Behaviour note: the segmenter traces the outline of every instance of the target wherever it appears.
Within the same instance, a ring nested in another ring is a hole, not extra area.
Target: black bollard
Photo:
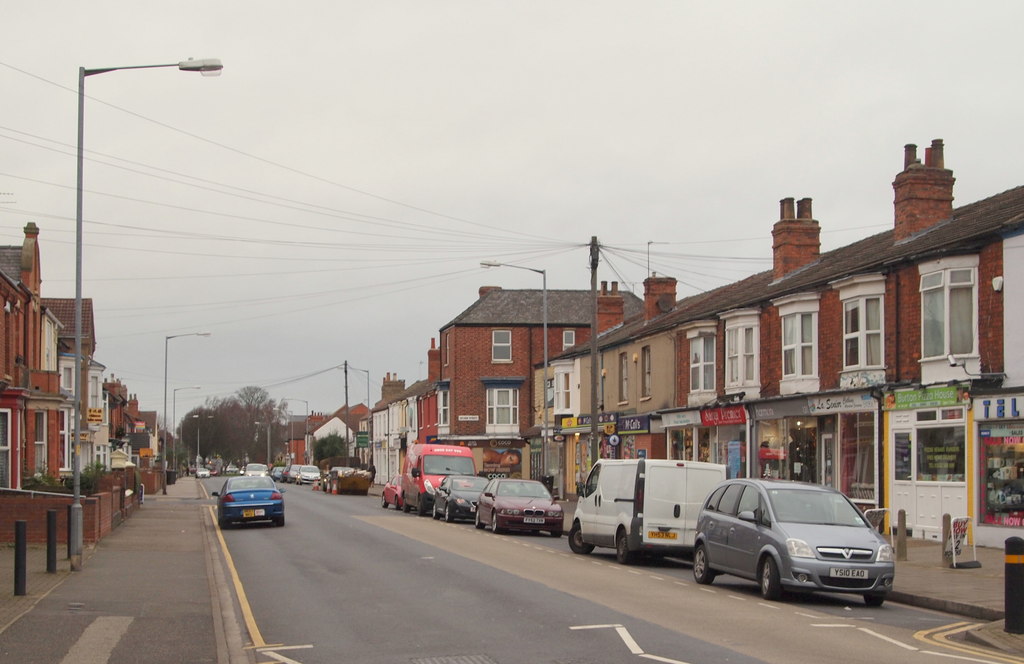
[[[15,548],[14,591],[14,596],[23,596],[27,594],[26,583],[27,526],[27,522],[23,520],[17,520],[15,523]]]
[[[57,510],[47,510],[47,573],[55,573],[57,569]]]
[[[67,504],[66,526],[67,558],[69,561],[72,557],[72,545],[73,541],[72,534],[72,504]]]
[[[1005,540],[1005,586],[1004,604],[1005,622],[1004,631],[1013,634],[1024,634],[1024,539],[1017,537],[1011,537]]]

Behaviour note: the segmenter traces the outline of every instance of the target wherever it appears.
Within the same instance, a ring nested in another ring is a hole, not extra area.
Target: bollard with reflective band
[[[1005,588],[1004,602],[1005,624],[1004,631],[1013,634],[1024,634],[1024,539],[1017,537],[1011,537],[1005,540]]]

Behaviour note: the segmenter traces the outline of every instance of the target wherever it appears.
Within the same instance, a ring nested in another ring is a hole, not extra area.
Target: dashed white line
[[[759,602],[758,605],[762,607],[767,608],[774,610],[780,610],[781,607],[768,603],[763,602]]]
[[[811,627],[834,628],[832,627],[841,628],[851,628],[855,625],[847,624],[830,624],[818,623],[816,624],[812,623]]]
[[[859,627],[858,629],[863,632],[902,648],[912,651],[919,651],[917,647],[907,645],[895,639],[885,636],[867,628]]]
[[[745,601],[748,599],[745,597],[732,595],[728,595],[729,598],[741,601]]]

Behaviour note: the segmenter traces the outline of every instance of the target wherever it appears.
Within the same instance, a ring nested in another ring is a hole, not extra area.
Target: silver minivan
[[[777,480],[733,479],[721,483],[705,500],[697,523],[693,563],[694,578],[700,584],[710,584],[720,572],[758,581],[763,598],[774,600],[781,598],[783,591],[818,591],[861,594],[868,606],[881,606],[892,588],[895,568],[893,549],[878,532],[871,527],[859,509],[842,493],[826,486]]]

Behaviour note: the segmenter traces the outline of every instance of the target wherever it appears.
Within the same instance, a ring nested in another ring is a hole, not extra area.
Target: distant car
[[[244,468],[241,475],[248,476],[268,476],[269,474],[268,468],[265,464],[257,463],[249,463]]]
[[[277,482],[282,482],[282,474],[284,470],[284,466],[275,466],[270,473],[271,477]]]
[[[284,503],[282,492],[270,477],[264,476],[257,477],[237,476],[226,479],[220,490],[211,494],[218,498],[217,511],[218,524],[222,528],[226,528],[233,524],[266,521],[270,521],[277,526],[285,526]]]
[[[297,475],[295,472],[295,484],[311,484],[317,481],[321,476],[321,471],[316,465],[304,465],[298,467],[299,469]]]
[[[403,504],[402,485],[402,475],[398,474],[385,484],[382,491],[382,507],[386,509],[389,505],[393,505],[397,509],[401,509]]]
[[[563,532],[564,516],[561,505],[555,502],[544,484],[538,481],[520,479],[496,478],[489,481],[480,496],[475,517],[475,526],[481,530],[488,525],[495,534],[506,530],[529,531],[547,531],[552,537],[561,537]]]
[[[727,573],[759,582],[762,597],[771,600],[781,599],[784,591],[819,591],[862,594],[868,606],[881,606],[893,586],[895,565],[892,547],[870,525],[859,509],[842,493],[826,486],[777,480],[735,479],[722,482],[706,499],[698,518],[693,559],[693,574],[697,583],[710,584],[718,573]]]
[[[292,468],[298,469],[298,465],[289,465],[282,468],[281,482],[286,483],[290,481]]]
[[[211,472],[208,468],[204,467],[198,467],[195,472],[195,477],[198,479],[211,478]]]
[[[225,474],[228,475],[238,474],[239,470],[237,466],[233,464],[229,464],[225,469]]]
[[[439,520],[443,515],[445,522],[452,522],[458,519],[474,520],[476,514],[477,504],[481,493],[489,481],[486,477],[463,475],[450,475],[444,477],[434,494],[433,517]]]

